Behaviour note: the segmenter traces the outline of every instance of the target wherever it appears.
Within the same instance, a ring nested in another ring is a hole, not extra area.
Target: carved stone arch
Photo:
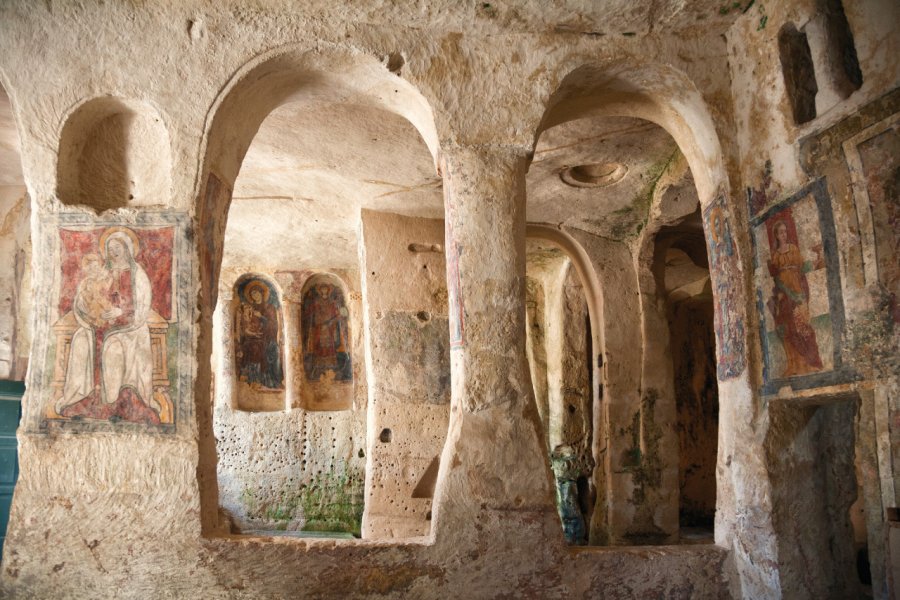
[[[208,110],[200,145],[200,155],[195,186],[197,197],[195,217],[200,227],[201,296],[197,376],[195,382],[195,395],[198,405],[201,454],[199,476],[202,481],[216,481],[216,441],[213,435],[213,419],[204,408],[212,380],[207,366],[213,337],[211,317],[223,249],[222,222],[231,205],[233,189],[247,151],[268,115],[285,103],[311,99],[339,102],[392,113],[409,121],[422,138],[436,166],[439,160],[439,142],[430,105],[422,94],[408,81],[392,72],[374,54],[320,40],[314,47],[295,43],[283,45],[250,58],[223,83],[220,93]],[[306,380],[299,349],[292,343],[286,363],[289,380],[287,404],[292,408],[307,408],[303,395],[313,390]],[[202,521],[204,532],[211,533],[218,527],[216,512],[217,486],[201,486],[203,504]],[[292,298],[285,298],[291,309],[288,315],[288,333],[300,344],[302,325],[289,322],[299,311]],[[340,407],[352,406],[355,381],[336,383],[343,395]],[[318,422],[330,418],[321,406],[322,414],[308,417]],[[360,410],[353,410],[334,418],[346,421]],[[341,285],[345,302],[352,286]],[[290,358],[295,348],[298,352],[297,361]],[[304,265],[315,270],[320,265]]]
[[[753,411],[753,394],[747,374],[746,323],[751,305],[745,289],[740,248],[748,246],[746,232],[736,229],[724,154],[709,106],[697,87],[685,73],[668,65],[629,58],[601,63],[580,62],[574,57],[561,71],[560,85],[547,96],[544,115],[535,130],[535,145],[542,132],[556,125],[586,117],[632,117],[656,123],[672,136],[692,172],[702,211],[703,229],[710,258],[716,311],[718,376],[726,418],[721,421],[719,458],[735,452],[733,444],[740,422],[733,416],[742,411]],[[644,472],[644,451],[654,444],[655,435],[648,426],[653,424],[655,399],[652,390],[620,385],[615,393],[611,388],[607,404],[615,407],[620,419],[626,415],[634,416],[634,440],[620,436],[618,448],[606,447],[604,457],[616,463],[606,465],[611,487],[619,496],[607,502],[610,522],[599,526],[598,532],[605,526],[618,543],[629,543],[629,539],[643,539],[645,530],[657,535],[651,512],[645,511],[641,519],[648,527],[636,526],[634,507],[627,504],[630,493],[638,481],[631,474]],[[729,480],[720,476],[717,481],[718,497],[726,499],[717,509],[717,518],[721,523],[731,521],[744,504],[764,495],[769,482],[760,481],[758,491],[735,490]],[[633,467],[627,466],[629,452],[639,458]],[[594,249],[588,249],[595,261],[602,258]],[[615,425],[620,428],[633,425],[629,420]],[[759,548],[760,558],[772,549]],[[648,462],[647,466],[654,474],[658,469]],[[581,239],[581,233],[572,231],[576,238]],[[723,535],[719,543],[728,543]]]

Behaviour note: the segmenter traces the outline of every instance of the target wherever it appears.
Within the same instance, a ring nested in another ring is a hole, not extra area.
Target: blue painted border
[[[763,358],[763,382],[760,393],[773,394],[783,387],[789,386],[796,391],[830,386],[858,379],[858,374],[842,362],[842,349],[845,323],[836,232],[831,202],[828,195],[826,178],[822,177],[813,181],[788,198],[776,203],[750,219],[753,266],[759,324],[760,341]],[[833,360],[834,368],[830,371],[784,378],[771,378],[771,360],[765,326],[763,292],[755,278],[759,269],[757,228],[775,214],[810,196],[813,196],[817,208],[825,262],[829,308],[833,332]],[[748,189],[748,202],[751,195]]]

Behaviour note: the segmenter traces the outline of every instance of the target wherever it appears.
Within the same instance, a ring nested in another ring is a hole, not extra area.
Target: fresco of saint
[[[239,380],[257,388],[272,390],[280,390],[284,388],[284,379],[282,361],[282,323],[281,310],[277,296],[266,282],[259,279],[249,279],[240,286],[240,300],[236,321],[236,360]]]
[[[154,395],[150,329],[148,324],[153,293],[150,281],[143,267],[136,259],[141,243],[135,231],[122,227],[114,227],[106,230],[98,240],[105,263],[97,253],[88,253],[81,257],[81,278],[76,287],[72,310],[77,327],[71,337],[62,395],[55,401],[54,410],[60,417],[131,421],[159,424],[162,406]]]
[[[782,219],[775,222],[772,228],[774,241],[768,266],[769,271],[774,283],[771,296],[767,303],[774,320],[778,336],[782,343],[786,358],[786,366],[781,376],[786,377],[806,374],[822,370],[823,365],[819,350],[815,332],[810,322],[809,300],[810,292],[806,274],[815,269],[822,267],[804,259],[795,240],[791,242],[787,220]]]
[[[745,367],[744,324],[739,315],[740,297],[739,289],[735,274],[739,272],[739,263],[731,230],[726,213],[725,200],[723,196],[719,196],[704,212],[705,226],[711,273],[715,295],[715,327],[718,350],[718,360],[717,367],[719,378],[724,379],[738,375]]]
[[[349,314],[344,301],[343,293],[339,287],[330,283],[319,281],[310,286],[304,294],[302,306],[302,328],[304,344],[303,358],[305,374],[308,381],[315,382],[324,376],[335,381],[352,381],[352,369],[349,349],[348,318]]]

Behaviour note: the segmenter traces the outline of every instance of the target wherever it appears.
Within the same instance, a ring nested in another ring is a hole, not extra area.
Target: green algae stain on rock
[[[364,477],[362,473],[331,470],[317,474],[307,482],[283,487],[275,496],[274,500],[266,502],[260,501],[253,489],[245,488],[241,495],[249,520],[265,524],[265,528],[277,531],[299,531],[349,533],[359,537],[361,533],[361,524],[364,505]]]
[[[631,425],[628,429],[632,439],[631,447],[625,450],[623,461],[624,470],[631,472],[635,487],[633,493],[632,502],[636,505],[641,505],[646,501],[648,493],[659,488],[661,483],[662,465],[660,458],[659,442],[663,435],[661,428],[655,421],[655,406],[659,396],[657,390],[651,389],[643,395],[641,410],[636,412],[633,416]]]
[[[314,531],[345,532],[360,536],[363,510],[363,474],[348,475],[342,474],[326,473],[316,477],[300,496],[300,501],[306,520],[303,531]]]
[[[647,222],[654,194],[660,179],[672,165],[676,163],[680,155],[680,151],[676,147],[673,152],[663,160],[649,166],[646,171],[644,184],[634,196],[629,205],[612,212],[602,220],[592,220],[586,221],[591,227],[592,233],[614,241],[624,241],[635,238],[643,229]]]

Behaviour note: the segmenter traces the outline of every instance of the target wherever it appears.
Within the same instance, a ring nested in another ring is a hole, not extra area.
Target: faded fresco
[[[896,258],[900,253],[900,113],[894,115],[866,129],[844,142],[843,147],[851,176],[863,243],[865,247],[864,256],[867,283],[878,285],[888,299],[890,313],[894,323],[900,323],[900,266]]]
[[[271,283],[259,277],[250,277],[240,282],[237,289],[238,297],[235,319],[235,351],[236,370],[239,380],[254,389],[267,391],[284,390],[283,347],[283,324],[282,309],[277,292]]]
[[[303,295],[301,309],[301,317],[303,348],[303,365],[306,381],[311,382],[328,381],[347,382],[352,381],[352,369],[348,320],[349,314],[341,287],[328,278],[312,277]]]
[[[806,203],[795,205],[801,223],[802,235],[798,234],[798,227],[791,207],[773,214],[764,224],[767,241],[768,256],[765,260],[771,284],[766,304],[771,323],[767,331],[770,336],[773,332],[779,341],[781,352],[775,353],[775,374],[780,377],[789,377],[821,371],[825,368],[820,354],[829,355],[828,341],[831,325],[827,302],[827,291],[824,279],[824,261],[816,223],[809,218],[815,218],[814,206],[809,211]],[[823,338],[821,354],[819,338]]]
[[[176,227],[106,226],[61,226],[57,231],[60,260],[58,295],[53,307],[58,315],[53,325],[54,338],[50,344],[52,370],[51,397],[43,416],[43,426],[54,422],[107,423],[127,422],[148,425],[169,425],[176,421],[171,392],[176,383],[178,340],[176,300]]]
[[[729,214],[724,195],[719,195],[704,211],[704,226],[710,263],[710,268],[715,304],[715,327],[718,359],[717,372],[720,379],[735,377],[743,371],[746,363],[745,350],[745,332],[743,320],[740,316],[742,309],[740,299],[741,269],[731,228]]]
[[[843,321],[843,313],[831,210],[823,181],[818,181],[791,197],[772,206],[751,220],[754,248],[755,277],[764,361],[764,378],[769,391],[786,384],[799,388],[822,384],[818,374],[833,373],[840,367],[840,332]]]
[[[204,282],[203,295],[203,306],[212,310],[218,286],[218,279],[221,263],[221,250],[219,246],[224,238],[228,203],[232,192],[215,174],[209,173],[202,196],[202,205],[199,211],[200,265],[202,281]]]
[[[452,179],[449,165],[444,164],[447,172],[444,182],[445,228],[445,236],[447,245],[446,254],[446,268],[450,333],[450,349],[460,348],[464,346],[465,331],[463,298],[461,288],[459,261],[463,249],[459,243],[453,229],[453,222],[458,218],[456,208],[453,203],[452,184]]]

